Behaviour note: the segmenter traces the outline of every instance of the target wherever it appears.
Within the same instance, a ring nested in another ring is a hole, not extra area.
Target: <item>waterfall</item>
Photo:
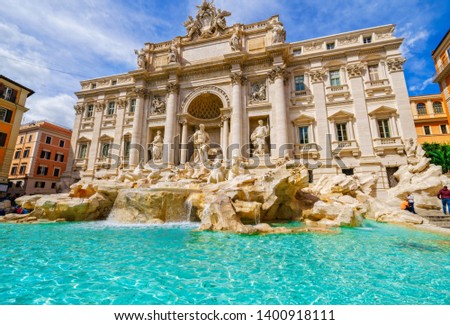
[[[193,206],[192,207],[192,202],[190,200],[186,200],[185,204],[186,208],[186,221],[189,222],[191,221],[192,208]]]

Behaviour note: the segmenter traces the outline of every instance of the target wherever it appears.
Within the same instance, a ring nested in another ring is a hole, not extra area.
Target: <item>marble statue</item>
[[[226,22],[225,17],[229,16],[232,14],[229,12],[224,10],[218,9],[217,11],[217,15],[215,16],[214,23],[212,27],[223,31],[224,30],[226,29]]]
[[[233,51],[240,51],[241,49],[241,43],[239,33],[236,29],[231,37],[230,42],[230,46]]]
[[[227,27],[225,17],[232,15],[230,12],[224,10],[218,9],[214,6],[213,1],[209,2],[204,0],[200,6],[197,6],[198,10],[196,17],[189,16],[188,20],[184,22],[187,32],[187,39],[192,41],[195,37],[199,36],[203,38],[207,38],[215,35],[224,33]]]
[[[158,130],[156,135],[152,142],[152,157],[154,162],[156,161],[160,161],[162,160],[163,148],[163,137],[161,136],[161,132],[162,131]]]
[[[168,63],[177,63],[178,61],[178,49],[176,43],[173,42],[170,47],[169,50],[168,59]]]
[[[166,110],[166,105],[165,101],[160,99],[159,97],[155,97],[152,102],[153,106],[153,114],[164,114]]]
[[[282,23],[278,21],[274,21],[272,24],[272,43],[282,43],[285,41],[286,37],[286,32]]]
[[[251,140],[255,148],[253,154],[256,155],[263,155],[267,152],[265,152],[266,148],[265,138],[269,136],[269,130],[267,126],[264,126],[264,124],[263,120],[259,120],[258,123],[259,125],[255,129],[251,135]]]
[[[205,127],[203,123],[199,125],[199,130],[198,130],[194,133],[193,137],[195,152],[195,156],[194,160],[198,165],[198,163],[205,164],[208,162],[208,151],[210,142],[210,138],[209,134],[205,131]]]
[[[137,63],[138,67],[142,69],[146,69],[146,66],[145,53],[144,49],[142,49],[139,51],[135,49],[135,51],[134,51],[137,56]]]
[[[188,20],[184,22],[184,26],[186,27],[187,33],[187,38],[190,40],[192,40],[194,36],[200,32],[201,25],[199,21],[198,20],[194,20],[192,16],[189,16]]]

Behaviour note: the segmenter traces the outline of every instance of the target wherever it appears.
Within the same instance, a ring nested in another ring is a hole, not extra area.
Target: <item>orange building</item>
[[[27,98],[35,92],[0,74],[0,197],[4,196],[8,188],[8,179],[9,169],[13,155],[16,141],[20,126],[23,114],[28,110],[25,105]]]
[[[443,101],[443,105],[446,110],[447,114],[448,122],[450,125],[450,114],[449,112],[450,102],[450,44],[450,28],[446,34],[432,53],[432,57],[434,61],[436,70],[436,74],[433,81],[439,84]]]
[[[63,127],[44,121],[39,121],[26,124],[21,126],[14,153],[9,176],[10,188],[8,192],[14,194],[27,194],[56,193],[57,189],[57,184],[66,168],[69,154],[72,131]]]
[[[450,130],[448,116],[448,111],[443,102],[441,94],[435,94],[431,95],[415,96],[410,97],[410,105],[416,130],[418,141],[421,144],[426,143],[450,143]]]

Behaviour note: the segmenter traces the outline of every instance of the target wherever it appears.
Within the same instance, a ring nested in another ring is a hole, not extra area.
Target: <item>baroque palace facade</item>
[[[159,161],[176,166],[195,160],[195,135],[199,127],[207,133],[210,143],[208,154],[209,159],[221,158],[227,166],[231,159],[240,156],[251,162],[256,159],[274,162],[278,159],[294,159],[306,165],[311,171],[310,176],[315,179],[324,174],[362,174],[370,172],[379,174],[379,189],[389,187],[389,177],[399,165],[405,164],[404,141],[416,137],[403,70],[404,59],[398,52],[403,40],[393,36],[394,25],[387,25],[297,42],[285,43],[286,32],[278,16],[248,25],[238,24],[228,27],[225,22],[229,12],[216,9],[213,4],[203,1],[195,18],[191,17],[184,23],[188,34],[163,43],[148,43],[137,53],[138,69],[123,74],[83,81],[81,91],[77,92],[76,116],[72,139],[73,153],[72,177],[90,179],[108,174],[115,175],[122,169],[132,169],[142,163]]]

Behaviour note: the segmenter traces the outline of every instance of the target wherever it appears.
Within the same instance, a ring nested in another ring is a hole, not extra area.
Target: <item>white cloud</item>
[[[51,97],[44,96],[36,94],[28,98],[26,106],[31,109],[24,114],[25,121],[27,122],[43,120],[47,120],[71,129],[73,128],[74,116],[74,111],[73,107],[76,101],[75,96],[71,96],[67,94],[61,94]]]
[[[426,89],[429,85],[433,84],[433,77],[430,77],[421,83],[417,84],[415,84],[409,87],[409,90],[413,92],[422,91]]]

